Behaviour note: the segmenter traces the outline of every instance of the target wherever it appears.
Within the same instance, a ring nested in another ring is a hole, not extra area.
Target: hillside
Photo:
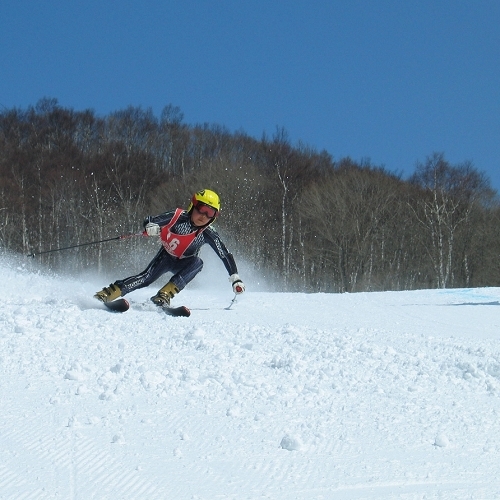
[[[156,287],[130,294],[131,310],[122,315],[110,313],[90,297],[112,277],[97,280],[89,275],[85,280],[48,276],[23,260],[0,258],[0,401],[0,498],[44,500],[191,499],[472,499],[500,498],[500,288],[347,294],[286,294],[261,291],[248,280],[248,291],[227,311],[233,295],[225,280],[196,283],[175,299],[193,309],[191,318],[169,318],[147,303]]]

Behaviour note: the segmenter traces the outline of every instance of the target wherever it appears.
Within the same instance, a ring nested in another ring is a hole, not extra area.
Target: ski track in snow
[[[0,311],[0,459],[0,499],[125,499],[489,499],[500,498],[500,292],[498,288],[347,294],[283,294],[247,291],[230,310],[224,310],[232,298],[228,290],[185,290],[177,300],[193,308],[191,318],[168,318],[147,302],[155,287],[129,294],[131,309],[125,314],[112,314],[90,297],[101,285],[47,276],[30,265],[8,258],[0,261],[2,307]]]

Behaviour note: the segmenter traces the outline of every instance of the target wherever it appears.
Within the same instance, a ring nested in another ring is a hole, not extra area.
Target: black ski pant
[[[139,274],[114,282],[121,290],[123,296],[134,290],[148,286],[155,281],[161,276],[168,272],[173,274],[170,280],[180,291],[203,269],[203,260],[197,256],[189,257],[181,259],[171,256],[162,246],[156,255],[145,270]]]

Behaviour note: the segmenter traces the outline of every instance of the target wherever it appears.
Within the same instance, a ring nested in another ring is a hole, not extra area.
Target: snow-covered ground
[[[124,314],[107,313],[92,297],[95,291],[120,276],[73,278],[47,276],[33,264],[5,257],[0,259],[0,499],[116,500],[261,499],[500,499],[500,288],[345,294],[286,294],[260,291],[248,274],[242,275],[248,289],[230,310],[225,310],[233,297],[221,265],[222,282],[205,287],[195,283],[174,300],[193,309],[190,318],[168,318],[147,302],[161,284],[130,294],[131,310]]]

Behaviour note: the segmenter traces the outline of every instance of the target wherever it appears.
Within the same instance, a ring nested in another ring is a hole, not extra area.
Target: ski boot
[[[105,303],[110,302],[116,299],[122,295],[121,290],[118,286],[114,284],[110,284],[109,287],[105,287],[100,291],[95,294],[93,297]]]
[[[170,301],[174,296],[175,294],[179,293],[179,289],[172,282],[168,282],[165,286],[160,289],[155,296],[151,297],[151,301],[156,305],[160,307],[166,308],[170,307]]]

